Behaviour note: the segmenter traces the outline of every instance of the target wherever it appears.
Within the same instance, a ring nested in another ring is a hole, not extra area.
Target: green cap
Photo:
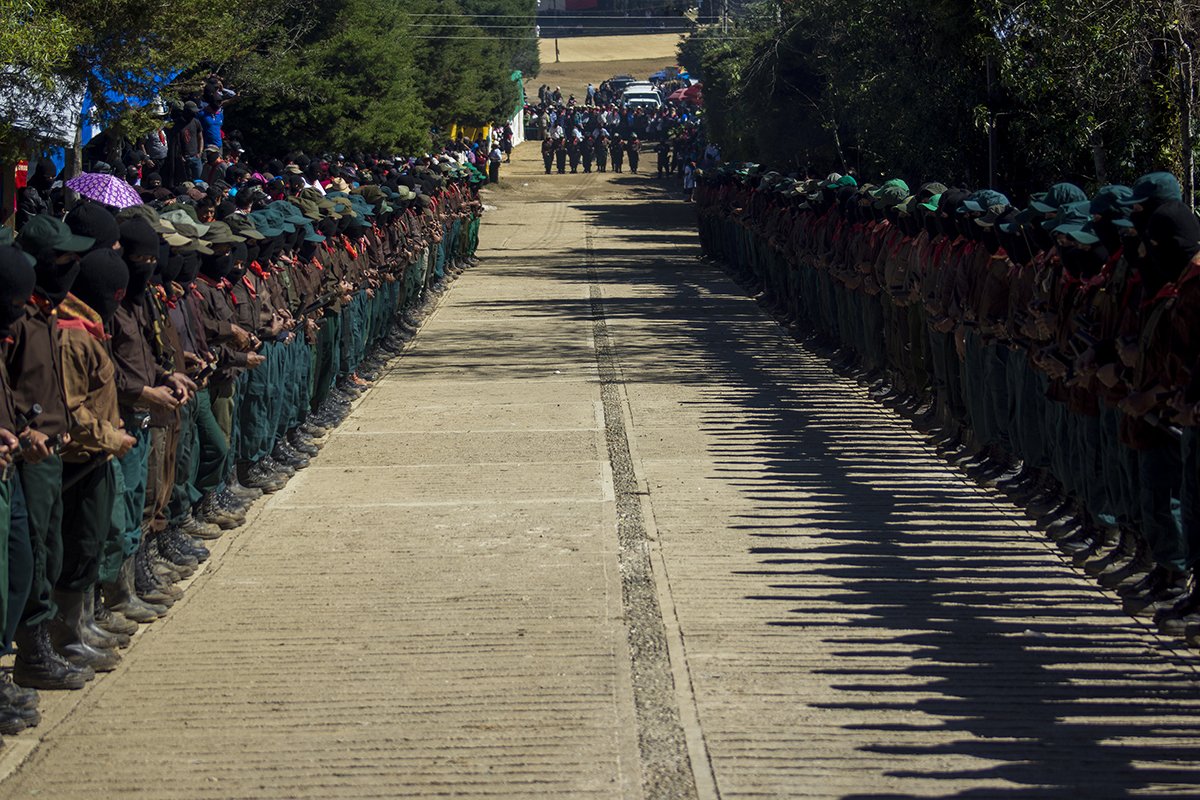
[[[207,234],[204,238],[207,243],[212,244],[233,244],[244,242],[245,238],[241,236],[234,235],[229,226],[223,222],[217,221],[209,224],[209,229]]]
[[[46,249],[52,249],[64,252],[85,252],[95,245],[95,238],[77,235],[72,232],[65,222],[47,214],[38,214],[29,220],[24,226],[17,241],[22,248],[36,257],[39,252]]]
[[[886,209],[897,205],[905,201],[909,196],[907,185],[902,181],[889,181],[877,189],[869,193],[872,197],[876,198],[873,205],[877,209]]]
[[[267,237],[257,230],[251,219],[246,216],[238,214],[233,214],[226,218],[225,222],[234,234],[246,238],[254,240],[263,240]]]
[[[278,226],[271,213],[266,210],[256,210],[249,213],[248,217],[254,224],[258,232],[265,237],[272,238],[277,236],[281,236],[284,232],[282,228]]]
[[[1036,194],[1031,197],[1030,208],[1039,213],[1046,214],[1057,211],[1061,207],[1069,204],[1087,200],[1086,193],[1076,185],[1069,183],[1059,183],[1052,186],[1047,192]]]
[[[939,193],[932,196],[925,202],[918,205],[927,211],[936,213],[938,211],[939,203],[943,194]]]
[[[1131,196],[1120,202],[1122,206],[1130,207],[1144,203],[1152,199],[1163,201],[1179,201],[1182,197],[1182,193],[1178,179],[1173,174],[1166,172],[1156,172],[1142,176],[1133,184]]]
[[[162,213],[161,218],[171,223],[180,234],[192,238],[202,238],[209,232],[209,225],[197,222],[183,209],[175,209]]]

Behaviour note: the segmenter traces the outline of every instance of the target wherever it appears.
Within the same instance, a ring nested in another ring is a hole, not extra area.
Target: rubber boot
[[[49,631],[52,644],[59,653],[70,662],[77,665],[90,667],[97,672],[113,671],[120,662],[120,656],[113,650],[94,647],[86,641],[83,619],[83,601],[84,593],[55,590],[54,597],[59,610],[57,616],[50,622]]]
[[[83,637],[91,646],[103,649],[111,649],[128,647],[130,642],[129,635],[113,633],[98,625],[95,615],[95,585],[83,591],[83,607],[81,619],[81,630]]]

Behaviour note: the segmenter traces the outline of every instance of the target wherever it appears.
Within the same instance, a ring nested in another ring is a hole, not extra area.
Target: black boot
[[[50,641],[48,623],[42,623],[36,626],[20,628],[15,638],[18,650],[13,671],[13,679],[20,687],[44,690],[69,690],[80,689],[96,675],[91,668],[73,665],[55,651]]]
[[[97,647],[89,643],[87,635],[88,631],[83,620],[84,593],[80,592],[55,590],[55,601],[59,609],[58,614],[51,622],[49,626],[51,641],[56,651],[73,664],[90,667],[97,672],[106,672],[114,670],[120,663],[120,656],[113,650]]]

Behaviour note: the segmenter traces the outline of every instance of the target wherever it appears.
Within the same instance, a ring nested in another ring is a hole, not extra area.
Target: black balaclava
[[[179,280],[185,263],[186,257],[184,253],[170,252],[166,261],[160,264],[160,268],[156,275],[157,280],[164,285],[168,285]]]
[[[1029,245],[1024,226],[1019,223],[1014,222],[1011,230],[1006,231],[997,226],[996,234],[999,241],[1013,263],[1020,265],[1027,265],[1032,259],[1032,251]]]
[[[55,263],[59,253],[52,249],[46,249],[37,254],[37,262],[35,266],[37,291],[49,301],[52,306],[56,306],[62,302],[70,291],[73,283],[79,271],[79,259],[77,255],[64,265]]]
[[[214,281],[219,281],[227,277],[232,269],[232,251],[223,255],[213,254],[202,254],[200,261],[200,273]]]
[[[245,261],[247,265],[252,262],[259,261],[260,267],[265,260],[262,255],[264,250],[270,243],[264,239],[261,244],[255,240],[248,240],[243,246],[247,249]]]
[[[1155,293],[1166,284],[1177,279],[1200,249],[1200,221],[1187,205],[1179,201],[1169,201],[1159,204],[1147,221],[1145,237],[1147,242],[1147,258],[1141,268],[1143,282]]]
[[[130,274],[125,262],[118,253],[110,248],[92,251],[81,259],[79,273],[72,288],[72,293],[94,310],[105,324],[111,321],[125,294],[126,287],[130,280]]]
[[[173,279],[164,279],[164,274],[169,268],[169,264],[171,256],[171,250],[169,245],[164,241],[160,241],[158,258],[151,281],[155,285],[160,285]]]
[[[111,249],[120,237],[119,225],[112,213],[102,205],[92,202],[86,202],[78,205],[67,215],[64,221],[74,234],[95,239],[94,249]]]
[[[301,261],[306,262],[310,261],[316,254],[318,246],[318,243],[306,241],[302,241],[299,250],[299,257]]]
[[[957,238],[960,232],[956,223],[957,209],[970,194],[960,189],[950,189],[942,194],[938,206],[937,219],[938,227],[941,233],[951,239]]]
[[[186,287],[196,280],[199,274],[201,262],[199,253],[193,250],[189,250],[180,254],[182,258],[180,269],[177,280],[182,286]]]
[[[1081,280],[1087,280],[1096,276],[1108,259],[1108,251],[1101,242],[1089,247],[1082,246],[1072,241],[1070,245],[1058,249],[1064,268],[1074,277]]]
[[[13,246],[0,246],[0,336],[7,336],[13,323],[19,320],[24,313],[24,306],[33,292],[36,278],[34,270],[20,249]]]
[[[129,283],[125,295],[132,304],[140,303],[144,297],[151,278],[157,265],[160,239],[149,223],[141,218],[133,218],[120,225],[120,234],[123,252],[129,272]],[[143,263],[132,260],[136,257],[149,257],[153,255],[157,261],[150,263]]]
[[[245,243],[239,243],[233,244],[230,256],[231,266],[227,276],[229,280],[235,282],[239,281],[246,273],[248,268],[248,249]]]

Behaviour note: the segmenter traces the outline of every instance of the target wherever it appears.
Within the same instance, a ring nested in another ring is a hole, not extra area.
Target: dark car
[[[619,75],[609,79],[609,83],[615,93],[622,92],[629,84],[634,83],[636,79],[629,75]]]

